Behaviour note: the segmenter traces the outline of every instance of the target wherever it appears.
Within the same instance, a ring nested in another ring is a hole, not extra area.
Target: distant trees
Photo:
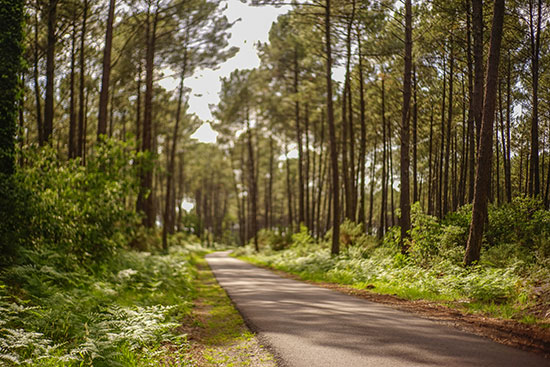
[[[359,222],[364,230],[382,239],[392,226],[399,226],[404,253],[411,224],[410,207],[416,201],[425,212],[441,220],[464,205],[473,204],[475,216],[467,264],[477,260],[476,249],[483,239],[483,226],[478,226],[488,205],[501,205],[520,195],[530,195],[550,206],[550,139],[548,62],[550,51],[547,22],[548,4],[542,0],[506,1],[498,74],[488,84],[483,78],[496,66],[483,55],[490,55],[489,32],[484,32],[494,11],[483,0],[381,1],[310,0],[294,4],[275,0],[251,1],[258,5],[286,5],[291,9],[273,24],[268,42],[258,45],[260,64],[256,69],[236,72],[225,79],[212,126],[221,133],[219,147],[206,149],[189,138],[200,121],[188,114],[186,80],[199,69],[215,67],[236,53],[227,45],[231,26],[217,0],[134,0],[124,7],[115,0],[49,0],[26,2],[26,68],[18,77],[26,95],[16,118],[22,132],[20,146],[49,144],[61,160],[77,158],[80,164],[87,165],[87,156],[98,147],[96,135],[135,142],[140,190],[125,203],[143,213],[143,225],[153,229],[162,223],[164,248],[174,230],[193,227],[204,238],[231,236],[242,243],[252,240],[260,246],[264,228],[289,235],[304,225],[313,237],[322,238],[331,230],[331,253],[338,254],[346,236],[338,231],[343,221]],[[194,215],[197,223],[184,223],[182,201],[195,201]],[[215,169],[194,167],[211,163],[196,156],[195,149],[216,158]],[[176,91],[167,91],[160,80],[175,79]]]

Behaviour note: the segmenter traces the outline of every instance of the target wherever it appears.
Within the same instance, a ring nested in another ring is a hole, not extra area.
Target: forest
[[[39,366],[98,366],[195,365],[185,326],[200,291],[205,254],[219,248],[235,248],[233,256],[313,281],[334,283],[410,300],[425,299],[459,310],[516,322],[542,332],[549,347],[550,309],[550,2],[546,0],[289,0],[242,0],[252,7],[289,8],[272,23],[267,42],[256,43],[260,66],[236,70],[221,79],[218,104],[211,105],[213,121],[204,121],[188,109],[192,91],[186,84],[198,71],[217,68],[240,51],[229,43],[235,23],[224,14],[231,1],[203,0],[0,0],[0,293],[0,364]],[[217,143],[205,143],[191,137],[206,122],[218,133]],[[178,81],[173,90],[161,82],[168,77]]]

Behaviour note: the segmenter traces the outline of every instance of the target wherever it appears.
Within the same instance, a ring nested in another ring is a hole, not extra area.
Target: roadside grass
[[[322,240],[318,242],[309,236],[306,228],[298,233],[294,234],[287,245],[274,249],[280,242],[271,240],[276,234],[263,235],[259,254],[250,246],[240,248],[231,255],[251,263],[292,274],[306,281],[337,284],[378,294],[391,295],[407,300],[425,300],[467,313],[512,320],[546,329],[550,329],[550,308],[547,272],[536,272],[540,264],[530,265],[511,257],[497,267],[487,261],[489,254],[494,263],[495,252],[483,254],[481,263],[467,269],[460,264],[464,250],[456,245],[442,245],[434,252],[420,257],[418,253],[408,257],[403,257],[394,242],[387,239],[379,244],[375,239],[363,236],[354,243],[343,244],[340,255],[331,257],[328,241]]]
[[[272,355],[263,348],[246,326],[242,318],[223,289],[218,284],[203,255],[192,258],[197,272],[193,283],[196,293],[192,309],[182,328],[188,334],[189,348],[187,352],[187,359],[192,362],[194,366],[248,366],[269,367],[276,366]]]

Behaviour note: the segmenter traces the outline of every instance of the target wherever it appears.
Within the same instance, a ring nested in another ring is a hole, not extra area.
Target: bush
[[[128,198],[136,195],[137,189],[136,168],[132,164],[136,157],[128,144],[111,141],[107,141],[97,147],[88,159],[86,166],[81,166],[79,158],[61,163],[57,158],[53,149],[49,147],[33,148],[26,152],[29,165],[15,174],[11,192],[7,197],[14,202],[12,210],[19,221],[17,230],[13,231],[13,226],[1,230],[17,237],[16,245],[29,249],[43,250],[48,248],[67,255],[60,265],[68,266],[71,261],[82,263],[88,260],[97,262],[110,256],[133,235],[139,219],[132,206],[125,206]]]

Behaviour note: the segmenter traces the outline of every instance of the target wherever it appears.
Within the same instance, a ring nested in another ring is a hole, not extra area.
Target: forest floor
[[[393,295],[375,293],[370,286],[365,289],[359,289],[352,286],[304,279],[297,275],[254,262],[254,265],[267,269],[285,278],[302,281],[374,302],[383,304],[393,308],[409,312],[445,325],[488,338],[499,343],[516,347],[525,350],[542,354],[547,358],[550,358],[550,328],[531,324],[526,324],[518,321],[491,317],[482,314],[466,312],[464,307],[458,302],[448,302],[421,300],[409,300]]]
[[[197,262],[197,270],[198,274],[195,280],[195,285],[197,293],[191,313],[186,318],[180,328],[182,333],[187,334],[189,346],[187,357],[190,366],[239,366],[272,367],[276,366],[273,356],[261,345],[255,336],[246,326],[242,318],[223,289],[218,284],[205,260],[202,256]]]

